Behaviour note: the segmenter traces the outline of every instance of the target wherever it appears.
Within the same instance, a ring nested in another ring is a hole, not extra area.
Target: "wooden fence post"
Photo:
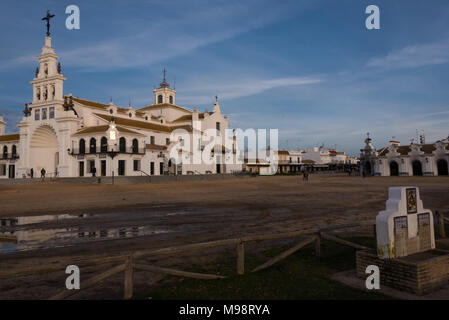
[[[124,299],[127,300],[132,298],[133,296],[133,268],[132,255],[127,258],[126,264],[125,275],[124,294]]]
[[[444,213],[442,212],[438,212],[439,220],[439,231],[440,239],[445,238],[446,238],[445,229]]]
[[[237,245],[237,274],[242,275],[244,274],[244,242],[240,241]]]
[[[321,257],[321,235],[319,231],[316,237],[315,244],[315,253],[316,257]]]

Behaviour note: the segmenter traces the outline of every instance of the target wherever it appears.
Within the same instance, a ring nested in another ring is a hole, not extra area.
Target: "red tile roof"
[[[73,136],[78,135],[88,134],[95,133],[102,133],[106,132],[109,128],[109,125],[103,125],[101,126],[93,126],[84,128],[80,130],[73,134]],[[142,135],[142,134],[125,128],[120,126],[115,127],[119,132],[132,134],[137,135]]]
[[[143,129],[155,131],[166,132],[171,132],[171,130],[169,126],[156,124],[143,121],[135,120],[126,118],[114,117],[115,121],[116,124],[119,125]],[[94,115],[99,117],[108,122],[110,122],[112,118],[112,116],[101,114],[95,113]]]
[[[10,142],[19,141],[20,139],[20,134],[11,134],[7,135],[1,135],[0,138],[0,142]]]
[[[152,144],[146,144],[146,149],[151,150],[161,150],[159,151],[167,150],[167,146]]]

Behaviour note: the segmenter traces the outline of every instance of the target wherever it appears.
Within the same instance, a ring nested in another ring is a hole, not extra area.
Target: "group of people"
[[[41,181],[45,180],[46,175],[46,171],[45,168],[42,168],[40,172],[41,173],[41,177],[39,177],[43,180]],[[30,178],[33,179],[34,177],[34,170],[32,167],[30,170]]]
[[[40,172],[41,173],[41,177],[42,181],[45,180],[46,175],[46,171],[45,168],[42,168]],[[97,171],[95,167],[92,167],[91,172],[93,177],[96,177],[96,171]],[[34,170],[32,167],[30,170],[30,178],[33,179],[34,177]]]

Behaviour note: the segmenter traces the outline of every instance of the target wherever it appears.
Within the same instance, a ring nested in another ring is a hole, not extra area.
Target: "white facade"
[[[372,140],[368,137],[365,141],[365,147],[361,151],[361,160],[360,158],[361,169],[366,175],[387,176],[447,176],[449,169],[449,139],[445,139],[431,144],[418,144],[412,143],[408,145],[402,145],[397,141],[390,141],[389,145],[383,148],[376,150],[372,145]]]
[[[140,175],[229,173],[241,171],[242,166],[239,162],[239,154],[236,138],[228,134],[228,118],[221,113],[218,101],[214,104],[212,112],[199,113],[196,109],[192,111],[175,104],[176,91],[170,88],[164,77],[159,88],[154,89],[154,103],[139,109],[117,107],[112,101],[108,104],[99,103],[63,94],[63,84],[66,79],[62,74],[58,58],[51,45],[51,37],[46,37],[42,53],[39,57],[40,66],[36,71],[36,76],[31,82],[33,89],[33,102],[25,107],[23,120],[17,124],[21,134],[5,135],[5,123],[0,116],[0,178],[17,178],[30,177],[32,171],[36,177],[41,175],[41,169],[45,170],[47,176],[70,177],[93,176],[95,172],[97,176],[123,175],[128,176]]]
[[[323,147],[315,147],[313,148],[309,148],[302,150],[302,159],[312,161],[317,164],[355,164],[353,158],[349,158],[344,152],[340,152],[336,150],[332,149],[328,149]]]

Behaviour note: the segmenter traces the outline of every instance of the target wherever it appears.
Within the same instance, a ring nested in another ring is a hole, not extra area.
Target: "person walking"
[[[95,177],[96,177],[96,170],[97,172],[96,167],[93,167],[92,170],[92,176]]]
[[[30,176],[32,180],[34,176],[34,170],[32,167],[30,170]]]
[[[41,177],[42,181],[44,181],[46,172],[47,171],[43,168],[42,167],[41,173]]]

